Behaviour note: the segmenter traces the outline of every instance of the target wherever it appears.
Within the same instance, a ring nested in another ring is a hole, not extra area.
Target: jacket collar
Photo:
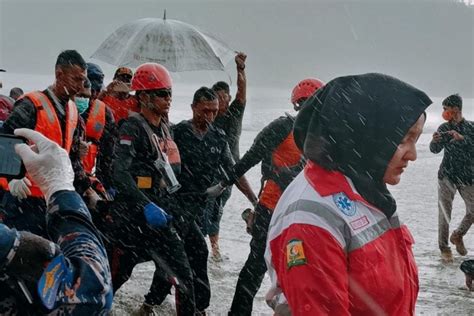
[[[309,160],[304,170],[304,176],[311,186],[323,197],[343,192],[350,199],[354,201],[359,201],[371,206],[360,194],[355,191],[349,182],[348,178],[338,171],[332,171],[325,169],[314,162],[310,161]]]

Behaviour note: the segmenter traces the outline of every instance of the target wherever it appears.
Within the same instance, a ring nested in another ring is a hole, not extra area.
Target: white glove
[[[69,157],[67,152],[57,144],[44,136],[40,133],[29,129],[17,129],[14,131],[15,135],[24,137],[35,144],[35,148],[36,152],[29,146],[25,144],[21,144],[15,145],[15,150],[22,160],[30,178],[36,183],[45,196],[47,203],[55,192],[63,190],[75,191],[73,184],[74,174]]]
[[[219,183],[206,189],[205,193],[208,197],[215,198],[216,198],[222,194],[225,189],[225,185],[224,187],[221,183]]]
[[[10,192],[12,195],[20,200],[25,199],[30,195],[31,195],[31,192],[29,188],[33,184],[25,177],[21,179],[14,179],[10,181],[8,185],[9,187]]]

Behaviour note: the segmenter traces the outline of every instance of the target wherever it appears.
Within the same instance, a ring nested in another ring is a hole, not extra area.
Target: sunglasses
[[[155,97],[162,98],[172,97],[172,93],[171,89],[161,89],[157,90],[147,91],[147,94],[151,96],[151,97]]]

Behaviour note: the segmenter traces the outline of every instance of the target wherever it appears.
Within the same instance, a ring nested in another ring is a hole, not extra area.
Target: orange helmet
[[[170,75],[167,69],[163,66],[159,64],[155,63],[146,63],[139,66],[136,70],[131,82],[131,90],[146,90],[167,89],[171,89],[172,85],[172,80]]]
[[[308,78],[299,82],[294,88],[292,92],[291,99],[292,104],[296,104],[300,99],[305,98],[309,98],[314,92],[320,88],[325,85],[325,83],[318,79],[314,78]]]

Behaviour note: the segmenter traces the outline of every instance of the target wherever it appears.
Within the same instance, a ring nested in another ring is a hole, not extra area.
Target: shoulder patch
[[[288,269],[294,266],[303,265],[307,264],[307,260],[304,253],[303,242],[297,239],[293,239],[288,242],[286,249],[287,261],[287,267]]]
[[[335,204],[340,211],[347,216],[354,216],[356,213],[356,207],[355,203],[351,200],[349,199],[345,193],[342,192],[337,194],[333,195],[333,200]]]
[[[72,271],[68,267],[66,260],[63,254],[61,254],[53,259],[48,265],[42,275],[38,283],[37,288],[37,292],[44,306],[50,311],[55,306],[57,297],[61,287],[71,282],[72,280]]]

